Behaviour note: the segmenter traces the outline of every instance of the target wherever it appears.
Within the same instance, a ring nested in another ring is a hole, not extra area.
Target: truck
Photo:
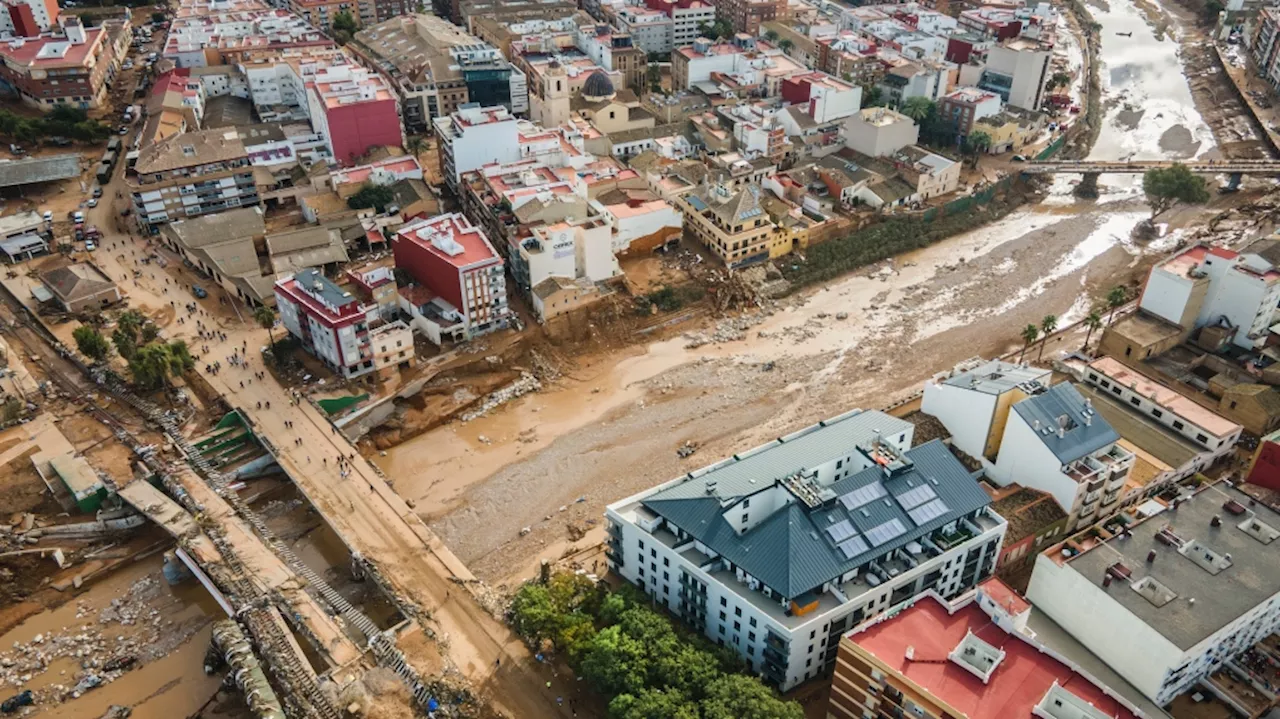
[[[111,137],[107,144],[107,150],[111,152],[119,152],[122,142],[119,137]]]

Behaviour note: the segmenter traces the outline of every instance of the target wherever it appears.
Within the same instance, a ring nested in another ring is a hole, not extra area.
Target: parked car
[[[208,292],[198,285],[192,285],[192,291],[195,296],[199,299],[203,299],[208,297]]]
[[[89,208],[93,208],[97,206],[98,202],[97,198],[92,198],[87,201],[87,205]]]
[[[87,240],[85,246],[86,251],[91,252],[96,251],[97,247],[93,240]]]
[[[53,220],[53,213],[50,211],[43,211],[43,218],[46,223],[51,223]]]
[[[98,186],[93,189],[92,194],[92,198],[101,198],[104,193],[102,186]]]
[[[75,223],[84,223],[84,213],[78,210],[72,212],[72,218]]]

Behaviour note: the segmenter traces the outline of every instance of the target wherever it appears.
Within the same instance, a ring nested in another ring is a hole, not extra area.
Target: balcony
[[[933,541],[944,551],[948,551],[972,539],[975,535],[965,526],[957,524],[955,530],[950,532],[939,530],[933,537]]]
[[[1084,484],[1097,483],[1101,485],[1104,479],[1102,473],[1106,466],[1092,456],[1085,456],[1067,466],[1063,472],[1078,483]]]
[[[766,648],[770,648],[784,655],[788,650],[789,645],[788,641],[772,631],[771,629],[767,629],[765,633],[764,642]]]

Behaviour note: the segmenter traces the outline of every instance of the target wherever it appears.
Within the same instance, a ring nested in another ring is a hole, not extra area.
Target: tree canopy
[[[803,715],[799,705],[783,701],[754,677],[729,672],[742,666],[742,659],[729,650],[712,646],[699,636],[679,631],[667,616],[649,608],[647,599],[630,587],[608,592],[580,575],[559,572],[545,583],[528,583],[516,593],[507,616],[516,631],[538,651],[550,647],[563,654],[580,677],[595,691],[610,697],[608,716],[612,719],[798,719]]]
[[[135,384],[148,389],[154,389],[167,386],[171,378],[181,375],[195,365],[184,340],[177,340],[169,343],[153,342],[138,348],[129,360],[129,369]]]
[[[1210,196],[1204,179],[1192,173],[1188,167],[1180,163],[1176,163],[1166,168],[1152,168],[1143,175],[1143,189],[1149,205],[1152,209],[1152,220],[1178,203],[1197,204],[1208,202]]]
[[[88,325],[83,325],[73,330],[73,337],[80,352],[85,356],[95,361],[101,361],[107,358],[110,352],[111,346],[105,338],[95,327]]]
[[[386,212],[386,207],[394,202],[394,194],[390,187],[366,182],[355,194],[348,197],[347,204],[352,209],[360,209],[373,208],[379,213]]]
[[[97,120],[89,119],[86,111],[66,104],[57,104],[46,116],[33,118],[21,116],[6,110],[0,110],[0,135],[22,142],[31,142],[48,137],[63,137],[84,142],[94,142],[102,140],[111,134],[111,129]]]

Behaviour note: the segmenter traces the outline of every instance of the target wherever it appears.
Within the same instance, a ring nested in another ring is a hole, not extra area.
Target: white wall
[[[1015,482],[1051,494],[1069,515],[1075,506],[1078,493],[1082,493],[1083,487],[1062,473],[1060,461],[1028,423],[1011,407],[1002,439],[999,453],[991,475],[1002,487]]]
[[[975,458],[982,458],[994,417],[998,396],[940,383],[926,382],[921,408],[924,413],[934,416],[951,432],[954,446]]]
[[[1231,451],[1242,430],[1238,424],[1234,430],[1222,437],[1218,437],[1211,432],[1175,412],[1164,405],[1160,405],[1117,382],[1112,378],[1091,367],[1085,370],[1085,380],[1107,392],[1133,409],[1145,415],[1151,420],[1159,423],[1204,449],[1208,461]],[[1152,409],[1158,409],[1162,414],[1158,417],[1152,413]],[[1174,426],[1175,421],[1181,426]]]
[[[513,118],[509,120],[468,127],[463,135],[455,138],[452,144],[453,148],[454,166],[456,174],[455,182],[465,173],[492,162],[509,163],[519,161],[520,155],[518,121]]]
[[[1140,308],[1174,324],[1179,324],[1188,302],[1190,302],[1194,281],[1174,274],[1156,265],[1152,270],[1139,303]]]
[[[1085,577],[1070,567],[1060,566],[1051,558],[1042,554],[1037,557],[1029,587],[1026,596],[1038,610],[1042,611],[1149,698],[1156,699],[1167,672],[1179,664],[1183,655],[1180,649],[1109,596],[1107,592],[1132,591],[1124,581],[1115,581],[1107,591],[1101,588],[1102,577]]]
[[[864,154],[875,157],[890,155],[905,147],[916,144],[919,138],[919,126],[912,121],[896,122],[887,125],[879,126],[863,121],[861,113],[856,113],[847,120],[843,131],[846,146]]]
[[[1249,333],[1258,331],[1256,323],[1262,311],[1268,316],[1275,305],[1264,306],[1264,299],[1268,294],[1268,289],[1262,280],[1231,268],[1222,274],[1221,279],[1213,282],[1196,323],[1199,327],[1210,323],[1224,315],[1231,324],[1239,328],[1232,341],[1241,347],[1252,348],[1255,341],[1248,338]]]
[[[1015,50],[999,45],[994,45],[988,53],[988,68],[996,72],[1011,76],[1012,82],[1008,104],[1030,110],[1038,109],[1037,104],[1047,77],[1047,71],[1050,54],[1046,51],[1026,49]]]

